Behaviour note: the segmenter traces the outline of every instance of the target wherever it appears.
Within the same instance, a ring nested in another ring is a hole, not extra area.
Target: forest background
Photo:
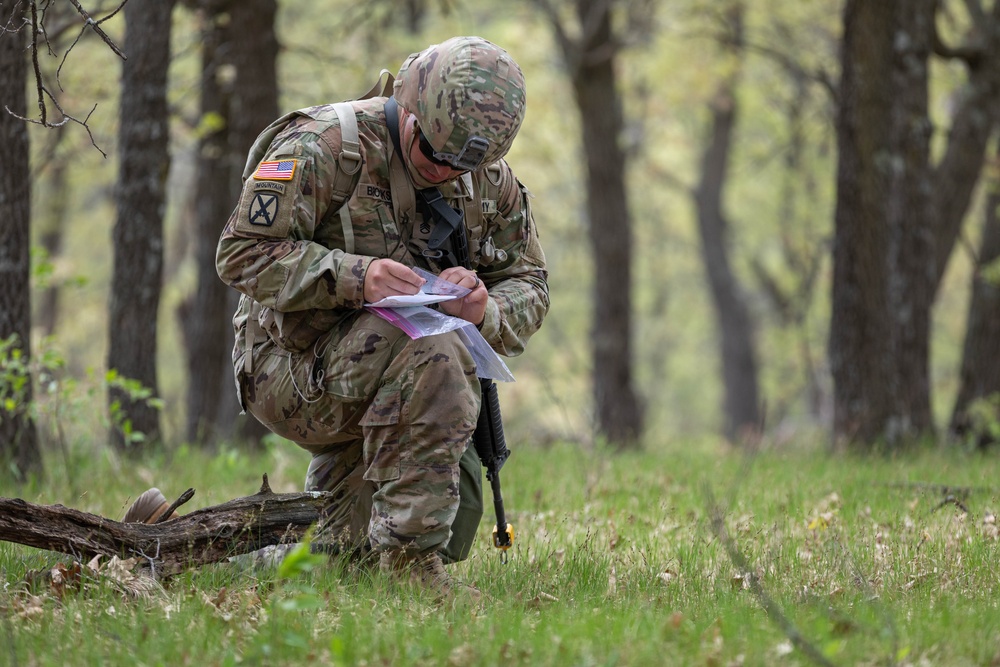
[[[843,37],[865,19],[864,3],[680,0],[544,2],[282,2],[274,3],[276,44],[255,33],[238,37],[277,58],[278,112],[359,96],[384,68],[394,72],[407,54],[455,34],[478,34],[505,47],[526,72],[528,116],[507,161],[534,195],[533,208],[549,263],[552,309],[524,357],[509,362],[518,382],[501,388],[508,438],[516,444],[607,441],[622,448],[707,434],[786,446],[825,448],[858,440],[866,447],[928,440],[983,444],[997,427],[996,396],[980,385],[963,403],[975,402],[975,428],[953,408],[965,384],[962,368],[986,369],[996,356],[966,343],[968,314],[1000,312],[973,302],[973,284],[995,291],[986,241],[997,174],[995,80],[980,94],[972,77],[996,57],[996,5],[923,2],[905,26],[902,12],[887,8],[881,18],[882,37],[916,29],[923,42],[914,48],[926,66],[926,125],[902,116],[925,140],[927,168],[916,175],[890,152],[868,151],[895,175],[871,185],[892,206],[896,194],[917,209],[904,184],[926,190],[947,180],[933,168],[946,160],[967,101],[979,100],[979,166],[964,181],[970,193],[946,210],[962,224],[936,266],[941,280],[928,289],[912,289],[905,264],[907,234],[923,237],[925,253],[940,247],[921,220],[903,211],[851,215],[852,192],[871,192],[850,183],[849,158],[851,104],[866,100],[864,87],[845,93],[852,54]],[[108,39],[83,26],[75,7],[37,3],[73,27],[40,54],[40,72],[63,110],[81,120],[55,128],[29,124],[30,143],[34,409],[42,450],[66,445],[99,446],[94,434],[106,428],[138,452],[145,429],[131,422],[128,407],[149,397],[116,362],[109,307],[115,308],[116,218],[122,225],[119,116],[124,64],[108,43],[129,47],[124,19],[145,2],[135,0],[100,24]],[[213,246],[235,199],[209,236],[197,225],[201,171],[212,154],[208,138],[221,130],[219,115],[205,109],[205,54],[213,33],[232,19],[225,3],[178,2],[172,12],[167,83],[170,158],[162,220],[163,266],[155,345],[139,351],[155,361],[155,382],[143,382],[158,399],[160,438],[170,449],[184,442],[210,445],[241,438],[240,430],[219,434],[192,419],[188,320],[229,320],[231,311],[191,312],[205,258],[196,252],[200,241]],[[926,361],[927,421],[916,410],[884,411],[870,428],[861,423],[881,397],[851,387],[886,386],[907,395],[906,372],[888,378],[879,360],[908,352]],[[888,274],[865,274],[851,284],[835,253],[852,246],[871,252]],[[927,347],[893,334],[920,316],[899,295],[911,291],[927,298]],[[878,325],[837,302],[839,274],[843,293],[858,290],[870,310],[904,314]],[[896,44],[869,63],[895,77],[907,46]],[[114,13],[119,3],[95,3],[86,9],[97,19]],[[35,79],[27,77],[27,116],[35,120]],[[87,427],[60,430],[71,410]],[[7,380],[17,375],[8,347]],[[110,411],[97,407],[110,386]],[[18,4],[4,0],[4,21]],[[221,67],[216,82],[237,75]],[[595,165],[616,167],[609,179]]]

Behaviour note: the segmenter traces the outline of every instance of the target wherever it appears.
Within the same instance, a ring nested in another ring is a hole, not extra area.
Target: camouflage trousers
[[[243,376],[241,386],[246,408],[271,431],[298,444],[313,455],[306,477],[306,490],[328,491],[333,495],[320,533],[352,549],[404,549],[418,553],[441,551],[448,561],[466,558],[482,514],[481,469],[470,442],[478,418],[481,396],[474,361],[455,332],[412,340],[396,327],[364,310],[354,319],[320,339],[311,351],[288,353],[269,340],[254,347],[252,373]]]

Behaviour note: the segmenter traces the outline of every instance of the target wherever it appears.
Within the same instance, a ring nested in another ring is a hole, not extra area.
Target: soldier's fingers
[[[386,260],[385,265],[387,272],[392,279],[390,283],[394,287],[404,293],[412,294],[417,292],[426,281],[415,272],[404,264],[390,260]]]
[[[441,272],[440,277],[450,282],[475,290],[481,283],[476,273],[462,267],[452,267]]]

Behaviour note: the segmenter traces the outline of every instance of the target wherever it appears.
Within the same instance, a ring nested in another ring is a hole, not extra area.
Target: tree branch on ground
[[[222,561],[229,557],[258,550],[267,546],[299,541],[309,527],[321,519],[329,494],[315,492],[274,494],[270,488],[265,473],[260,489],[256,494],[232,500],[156,524],[125,523],[58,505],[38,505],[20,499],[0,498],[0,540],[68,554],[82,561],[97,556],[137,557],[146,562],[156,577],[170,577],[190,568]]]

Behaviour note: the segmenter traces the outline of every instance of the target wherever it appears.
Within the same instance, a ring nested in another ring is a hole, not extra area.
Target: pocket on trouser
[[[469,555],[473,546],[484,511],[482,484],[482,466],[474,447],[469,445],[459,462],[460,473],[459,484],[460,502],[456,517],[451,527],[452,535],[446,546],[439,551],[443,561],[449,563],[465,560]]]
[[[398,479],[400,475],[399,427],[401,407],[401,390],[399,385],[392,384],[381,387],[360,422],[364,432],[364,462],[367,467],[364,476],[365,480],[376,482],[386,482]]]
[[[327,392],[343,399],[354,400],[366,400],[377,391],[385,373],[394,357],[394,345],[405,336],[400,330],[370,314],[364,312],[344,336],[335,342],[324,355],[324,385]]]

